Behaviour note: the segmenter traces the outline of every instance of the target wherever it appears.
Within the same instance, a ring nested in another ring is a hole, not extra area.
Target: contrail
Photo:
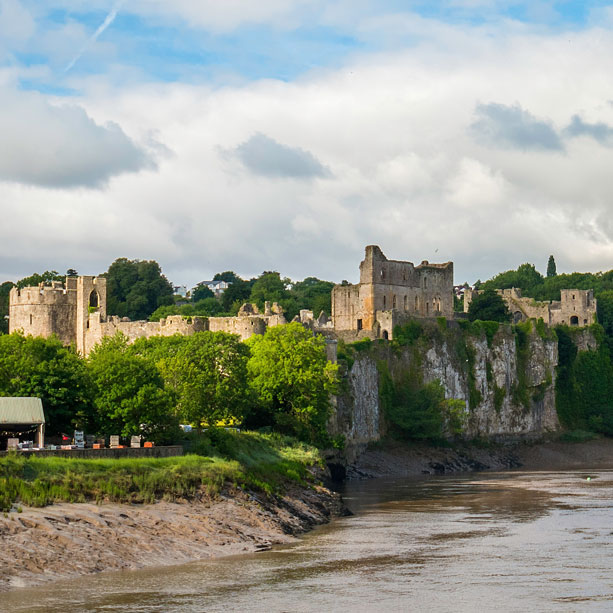
[[[96,41],[99,36],[112,24],[116,17],[120,8],[125,0],[117,0],[103,22],[86,42],[75,56],[64,69],[64,73],[70,71],[76,63],[82,56],[92,43]]]

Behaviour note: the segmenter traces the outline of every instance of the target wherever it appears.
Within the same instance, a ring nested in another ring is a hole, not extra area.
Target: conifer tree
[[[549,258],[547,268],[547,272],[546,274],[547,278],[554,277],[557,275],[556,266],[555,260],[553,255],[550,255]]]

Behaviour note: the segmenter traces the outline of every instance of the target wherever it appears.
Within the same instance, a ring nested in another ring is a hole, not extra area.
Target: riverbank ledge
[[[423,444],[388,444],[384,447],[369,449],[358,458],[356,462],[347,467],[347,478],[351,479],[453,474],[452,473],[491,470],[506,470],[520,468],[524,470],[551,470],[584,469],[594,466],[613,468],[613,438],[599,438],[578,443],[557,441],[497,444],[481,447],[469,444],[452,447],[434,447]]]
[[[21,507],[21,512],[0,513],[0,547],[4,553],[0,560],[0,591],[32,586],[56,580],[100,572],[179,564],[197,560],[267,550],[273,545],[291,543],[298,535],[343,513],[343,506],[339,495],[322,486],[304,487],[291,484],[283,495],[267,495],[229,486],[212,496],[203,491],[193,500],[178,502],[159,501],[153,504],[123,504],[59,503],[40,508]]]

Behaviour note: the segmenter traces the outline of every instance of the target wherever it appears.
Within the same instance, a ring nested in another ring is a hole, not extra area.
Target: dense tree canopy
[[[191,295],[191,301],[195,303],[208,298],[214,298],[214,294],[212,290],[208,286],[203,283],[200,283],[192,290]]]
[[[47,420],[47,429],[51,434],[70,430],[74,426],[81,426],[90,419],[92,404],[92,390],[84,362],[74,351],[63,346],[57,338],[27,337],[20,334],[0,335],[0,396],[31,396],[41,398]]]
[[[473,295],[468,312],[468,316],[471,321],[479,320],[486,321],[510,322],[511,316],[504,301],[498,293],[491,289],[486,289],[481,293]]]
[[[8,332],[9,298],[10,291],[14,286],[13,282],[8,281],[0,284],[0,334]]]
[[[308,309],[312,311],[317,318],[322,311],[329,315],[331,314],[331,293],[335,283],[321,280],[315,277],[306,277],[303,281],[295,283],[290,291],[291,295],[294,297],[299,309]]]
[[[120,258],[114,261],[105,275],[107,279],[107,314],[128,317],[133,320],[147,319],[158,307],[173,304],[173,286],[162,273],[159,264],[153,261],[130,260],[126,258]]]
[[[297,322],[288,325],[269,328],[264,336],[253,336],[248,341],[252,356],[248,364],[250,381],[258,400],[258,408],[247,422],[257,426],[273,424],[276,428],[309,440],[321,443],[326,439],[326,424],[330,410],[329,397],[336,390],[338,373],[337,365],[327,361],[325,347],[325,339],[314,335]]]
[[[174,414],[174,395],[165,388],[163,378],[155,364],[129,350],[126,338],[119,334],[114,337],[106,337],[90,354],[87,361],[89,371],[94,387],[94,402],[97,418],[97,430],[103,434],[141,435],[159,442],[172,435],[178,422]]]
[[[24,287],[37,286],[41,283],[49,283],[53,281],[64,281],[65,277],[54,270],[50,271],[46,271],[42,273],[34,273],[27,277],[20,279],[17,283],[17,287],[22,288]]]

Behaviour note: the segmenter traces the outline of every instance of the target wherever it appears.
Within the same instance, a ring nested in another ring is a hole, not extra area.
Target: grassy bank
[[[171,501],[194,498],[203,490],[209,494],[216,494],[226,482],[271,493],[280,489],[287,480],[303,483],[308,479],[309,468],[321,462],[316,449],[286,437],[253,433],[238,433],[219,430],[191,438],[187,443],[189,454],[180,457],[152,458],[102,459],[98,460],[10,455],[0,459],[0,510],[6,511],[20,504],[40,507],[56,502],[85,502],[150,503],[160,499]]]

